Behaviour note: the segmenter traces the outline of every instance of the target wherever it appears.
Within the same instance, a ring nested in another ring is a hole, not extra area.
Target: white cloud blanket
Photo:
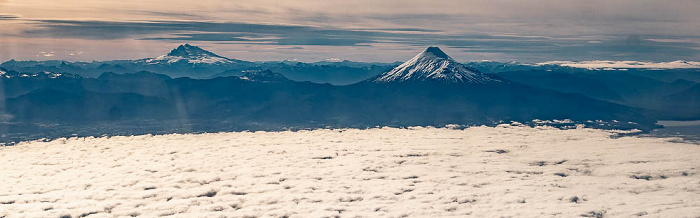
[[[562,130],[544,127],[474,127],[463,130],[440,128],[318,130],[293,132],[246,132],[205,134],[61,139],[48,142],[28,142],[0,149],[0,217],[59,217],[167,216],[238,217],[357,217],[462,217],[468,215],[480,217],[505,216],[529,217],[622,216],[650,215],[664,217],[697,216],[700,210],[700,145],[674,143],[667,139],[630,137],[611,138],[612,132],[592,129]]]

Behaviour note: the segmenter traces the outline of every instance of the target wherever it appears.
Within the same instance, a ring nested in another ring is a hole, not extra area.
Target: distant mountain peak
[[[439,47],[435,47],[431,46],[432,47],[429,47],[421,53],[418,55],[425,56],[433,56],[437,58],[446,59],[452,59],[447,54],[442,51]]]
[[[143,60],[147,63],[152,64],[168,63],[167,64],[179,62],[184,61],[191,64],[225,64],[237,62],[241,62],[241,61],[229,59],[218,55],[194,45],[187,44],[183,44],[170,51],[167,55],[163,55],[155,58],[150,58]]]
[[[205,56],[216,57],[222,57],[199,47],[188,44],[183,44],[185,45],[180,45],[169,53],[166,55],[170,56],[174,56],[186,58],[196,58]]]
[[[404,82],[421,81],[431,81],[447,83],[474,83],[478,84],[498,82],[502,82],[502,80],[482,73],[475,69],[467,67],[451,58],[438,47],[429,47],[409,60],[388,72],[379,75],[371,80],[376,83]]]

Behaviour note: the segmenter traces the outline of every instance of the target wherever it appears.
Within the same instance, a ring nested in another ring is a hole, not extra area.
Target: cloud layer
[[[49,142],[30,142],[0,149],[0,216],[21,214],[29,217],[88,216],[221,216],[290,217],[347,216],[380,217],[513,216],[536,217],[544,214],[570,217],[603,215],[616,217],[645,215],[667,217],[695,216],[700,205],[700,164],[697,158],[700,147],[694,144],[672,143],[669,139],[632,137],[612,138],[613,132],[590,129],[562,130],[544,127],[520,127],[503,125],[498,127],[476,127],[460,130],[416,127],[408,129],[385,128],[364,130],[348,129],[283,132],[248,132],[230,133],[59,139]]]

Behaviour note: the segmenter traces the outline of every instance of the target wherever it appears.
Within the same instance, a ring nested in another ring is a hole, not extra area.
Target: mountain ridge
[[[638,90],[650,90],[649,85],[653,85],[669,94],[678,93],[677,98],[687,102],[697,99],[697,88],[690,89],[695,83],[690,80],[675,81],[680,78],[693,78],[692,75],[665,77],[675,83],[667,83],[637,76],[649,71],[607,72],[587,75],[579,72],[594,72],[580,69],[538,67],[534,68],[543,76],[532,78],[538,73],[529,71],[487,74],[500,66],[459,64],[437,47],[430,47],[395,69],[390,66],[377,68],[382,70],[373,75],[392,75],[395,80],[375,82],[371,79],[360,80],[348,85],[339,85],[304,82],[288,72],[310,73],[314,70],[329,69],[325,75],[338,77],[339,73],[333,70],[348,67],[337,65],[315,66],[303,63],[275,63],[244,68],[234,68],[236,75],[203,78],[206,74],[235,65],[196,65],[183,61],[162,65],[137,65],[132,61],[96,63],[92,66],[107,64],[104,69],[147,67],[144,72],[131,73],[122,71],[83,78],[55,77],[45,73],[26,78],[14,76],[7,78],[0,76],[0,85],[5,87],[6,104],[0,113],[7,115],[5,120],[23,125],[34,125],[28,122],[69,124],[73,122],[96,124],[107,122],[135,121],[189,131],[221,131],[236,127],[246,129],[288,127],[313,128],[329,126],[338,127],[404,126],[485,125],[514,121],[524,123],[534,120],[570,120],[599,128],[636,128],[647,130],[655,128],[655,118],[691,118],[700,116],[692,110],[698,106],[689,106],[686,114],[670,111],[671,117],[649,112],[648,107],[636,107],[625,99],[638,91],[641,99],[656,98]],[[29,72],[68,72],[83,66],[67,62],[56,62],[53,70],[34,71],[40,67],[20,71],[4,68],[0,69],[7,75]],[[186,58],[214,57],[204,52],[184,46],[170,53],[172,57]],[[203,123],[200,129],[191,127],[190,121]],[[22,134],[23,129],[12,127],[7,130]],[[172,70],[185,76],[175,77]],[[616,87],[595,92],[589,90]],[[174,122],[183,126],[168,126]],[[39,131],[44,127],[30,127],[35,129]],[[192,76],[203,73],[201,78]],[[211,123],[221,121],[218,126]],[[59,114],[55,108],[62,108]]]
[[[250,71],[244,72],[244,74],[238,78],[240,78],[246,80],[260,82],[285,82],[292,81],[287,78],[281,74],[273,72],[270,70],[266,70],[262,71]]]

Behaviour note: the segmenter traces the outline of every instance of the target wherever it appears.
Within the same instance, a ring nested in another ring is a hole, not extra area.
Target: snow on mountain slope
[[[410,81],[435,81],[451,83],[476,83],[481,84],[486,83],[501,82],[501,80],[484,74],[475,69],[467,67],[462,64],[457,62],[437,47],[429,47],[411,59],[388,72],[382,74],[372,80],[376,83],[403,82]]]
[[[9,73],[4,71],[0,71],[0,77],[9,78],[40,78],[47,79],[68,78],[80,78],[81,76],[73,74],[67,73],[59,73],[46,71],[35,73],[19,73],[15,72],[13,73]]]
[[[272,72],[271,70],[267,70],[263,71],[248,71],[243,74],[240,78],[245,80],[261,82],[285,82],[290,81],[290,80],[281,74]]]
[[[584,217],[697,217],[700,206],[700,145],[673,142],[669,138],[616,137],[609,131],[590,129],[563,130],[545,127],[523,127],[503,125],[498,127],[473,127],[465,129],[427,128],[322,129],[310,131],[249,132],[72,138],[21,143],[11,147],[0,148],[0,217],[122,217],[126,216],[223,217]]]
[[[167,63],[167,64],[179,62],[184,60],[191,64],[221,64],[234,63],[238,61],[230,59],[220,56],[208,51],[204,50],[197,46],[193,46],[189,44],[185,44],[179,46],[166,55],[164,55],[154,58],[143,59],[140,61],[150,64],[158,64]]]
[[[628,68],[651,69],[666,69],[689,68],[700,68],[700,62],[694,61],[681,61],[681,60],[670,62],[658,62],[656,63],[652,62],[630,61],[603,61],[598,60],[594,61],[553,61],[538,63],[534,66],[551,65],[556,65],[572,67],[576,68],[599,69],[604,69],[609,68],[613,69]]]

